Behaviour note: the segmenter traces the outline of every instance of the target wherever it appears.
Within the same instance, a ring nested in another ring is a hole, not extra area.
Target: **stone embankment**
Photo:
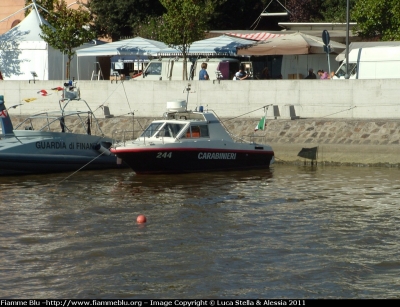
[[[372,166],[376,165],[393,167],[400,165],[400,121],[391,119],[386,120],[356,119],[313,119],[279,120],[271,119],[267,120],[267,126],[265,131],[254,131],[259,119],[241,119],[237,118],[232,120],[222,119],[223,123],[233,135],[246,139],[256,137],[257,142],[270,144],[274,150],[277,163],[293,163],[297,164],[310,163],[311,161],[297,156],[302,148],[318,147],[318,153],[317,164],[334,165],[359,165]],[[117,135],[120,139],[122,130],[140,130],[147,126],[154,118],[113,117],[99,119],[100,125],[105,135],[110,136]],[[14,126],[22,120],[23,116],[17,116],[12,118]]]
[[[400,166],[400,121],[392,120],[360,120],[318,119],[298,119],[296,120],[269,120],[265,131],[258,131],[254,134],[265,134],[265,142],[271,145],[274,150],[277,162],[305,163],[305,159],[297,156],[302,148],[318,147],[318,157],[316,162],[319,164],[338,165],[377,165]],[[229,129],[235,133],[240,133],[245,130],[247,134],[252,133],[257,122],[239,121],[227,125]]]

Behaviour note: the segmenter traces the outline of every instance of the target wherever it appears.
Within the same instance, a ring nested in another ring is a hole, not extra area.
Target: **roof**
[[[212,56],[216,55],[229,56],[236,55],[236,48],[239,47],[254,45],[255,41],[232,36],[224,35],[215,37],[201,40],[193,42],[190,46],[187,53],[189,55],[195,55]],[[168,48],[160,51],[159,55],[167,56],[170,55],[170,56],[174,55],[178,56],[182,54],[182,51],[172,48]]]
[[[375,47],[394,46],[400,46],[400,41],[376,41],[372,42],[352,42],[349,47],[349,52],[354,49],[363,48]],[[346,55],[346,50],[336,56],[336,61],[342,61],[345,59]]]
[[[273,38],[259,42],[252,46],[238,49],[237,54],[242,55],[295,55],[304,54],[325,53],[324,43],[320,37],[308,35],[300,32],[295,33]],[[329,44],[331,48],[331,53],[339,53],[345,49],[346,45],[331,40]]]
[[[103,56],[126,55],[135,55],[139,56],[144,55],[155,55],[162,49],[167,48],[166,44],[162,42],[143,38],[138,36],[131,39],[127,39],[92,47],[87,48],[79,50],[76,53],[78,57],[83,56]]]
[[[135,38],[126,39],[114,42],[92,47],[79,50],[76,52],[77,56],[103,56],[126,55],[135,55],[139,56],[148,55],[154,55],[162,49],[169,47],[162,42],[136,36]]]
[[[245,39],[260,41],[261,40],[266,40],[272,38],[282,36],[286,34],[284,33],[280,34],[276,33],[265,32],[249,33],[243,33],[227,32],[226,35],[238,37]]]
[[[32,10],[27,17],[22,20],[19,24],[7,32],[0,36],[0,40],[5,40],[16,39],[21,42],[22,41],[44,41],[40,36],[42,33],[40,26],[44,24],[51,27],[51,26],[36,10]]]
[[[291,27],[280,31],[272,30],[242,30],[238,29],[234,30],[229,29],[225,30],[212,30],[206,34],[206,37],[214,37],[230,33],[245,35],[261,33],[268,33],[278,35],[285,35],[294,33],[299,32],[309,35],[320,37],[322,36],[322,30],[315,26],[311,27],[297,28],[292,25]],[[328,30],[331,39],[337,42],[342,43],[346,43],[346,30],[336,26],[332,27],[327,26],[323,28]],[[350,29],[349,34],[349,38],[350,42],[360,41],[362,37],[360,37]]]

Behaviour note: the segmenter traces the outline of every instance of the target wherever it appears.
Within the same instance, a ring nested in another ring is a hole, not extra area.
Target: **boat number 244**
[[[157,154],[157,158],[171,158],[172,156],[172,152],[158,152]]]

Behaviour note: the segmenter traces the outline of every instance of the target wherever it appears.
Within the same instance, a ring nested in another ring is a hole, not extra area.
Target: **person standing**
[[[307,79],[317,79],[315,74],[313,72],[313,68],[309,68],[307,77],[304,78]]]
[[[262,72],[260,78],[261,79],[265,80],[266,79],[270,79],[270,77],[268,67],[265,67]]]
[[[206,70],[207,68],[207,63],[202,63],[201,65],[201,69],[199,73],[199,80],[209,80],[209,76]]]
[[[4,80],[1,70],[0,73],[0,80]]]

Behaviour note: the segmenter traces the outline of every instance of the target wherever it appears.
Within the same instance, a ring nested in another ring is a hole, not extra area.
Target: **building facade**
[[[25,18],[25,10],[22,10],[25,6],[25,0],[0,0],[0,22],[0,35],[8,31],[15,26]],[[75,9],[79,7],[79,3],[87,3],[87,0],[82,0],[78,1],[74,0],[66,0],[67,5],[71,8],[75,8]],[[21,10],[20,12],[17,11]]]

